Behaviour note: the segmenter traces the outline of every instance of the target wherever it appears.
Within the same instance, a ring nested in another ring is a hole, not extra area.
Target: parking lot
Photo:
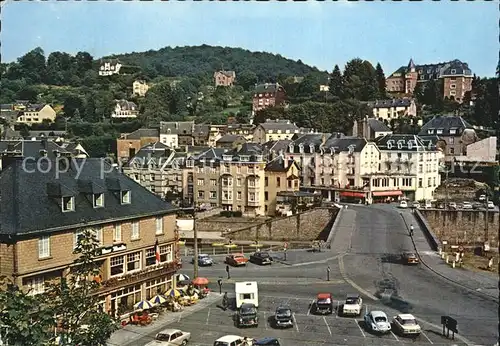
[[[235,314],[234,310],[223,311],[220,307],[214,305],[209,308],[180,319],[169,327],[175,327],[192,333],[191,345],[212,345],[217,338],[229,334],[253,337],[278,337],[282,345],[385,345],[389,346],[410,343],[416,345],[465,345],[457,340],[448,340],[440,335],[440,331],[421,322],[423,333],[415,339],[402,337],[393,333],[382,335],[375,335],[365,330],[362,316],[353,318],[339,317],[335,311],[332,315],[322,316],[315,315],[309,310],[313,299],[275,296],[261,297],[259,304],[259,326],[255,328],[240,329],[234,326],[233,318]],[[288,305],[294,312],[293,317],[295,322],[293,327],[281,330],[273,327],[273,315],[277,305]],[[370,302],[365,302],[370,311],[378,308]],[[335,307],[342,305],[340,301],[334,301]],[[380,308],[388,313],[389,318],[393,317],[386,308]]]

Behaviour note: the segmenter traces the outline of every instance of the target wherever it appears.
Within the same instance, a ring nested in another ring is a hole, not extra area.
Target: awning
[[[360,192],[348,191],[342,191],[344,192],[340,192],[340,196],[345,197],[352,197],[361,198],[365,198],[365,193]]]
[[[399,196],[403,195],[402,191],[398,190],[394,191],[377,191],[372,193],[374,197],[375,196]]]

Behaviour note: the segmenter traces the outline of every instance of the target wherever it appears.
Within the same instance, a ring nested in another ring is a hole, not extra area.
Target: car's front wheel
[[[181,344],[182,345],[184,346],[187,345],[188,341],[187,340],[183,340]]]

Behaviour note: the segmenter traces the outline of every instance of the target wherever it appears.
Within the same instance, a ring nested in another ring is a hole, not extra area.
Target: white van
[[[236,304],[236,308],[239,309],[243,303],[249,303],[254,304],[257,309],[259,302],[258,293],[258,289],[257,282],[250,281],[248,282],[236,282],[235,285]]]

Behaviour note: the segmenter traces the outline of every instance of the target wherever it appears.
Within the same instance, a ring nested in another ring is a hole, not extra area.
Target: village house
[[[137,105],[133,102],[122,99],[123,100],[115,100],[115,106],[114,110],[111,115],[111,118],[116,119],[133,118],[137,118],[138,114],[139,116],[139,111]]]
[[[160,122],[160,142],[166,145],[171,148],[178,148],[181,146],[191,146],[195,144],[194,137],[195,129],[195,125],[194,121],[185,121],[183,122]]]
[[[99,76],[108,76],[121,73],[120,72],[120,68],[121,69],[123,65],[116,59],[111,59],[107,60],[101,60],[99,66]]]
[[[152,129],[142,128],[128,134],[121,134],[120,138],[117,139],[117,158],[119,162],[126,162],[131,158],[136,155],[139,150],[146,145],[156,142],[160,140],[159,129]]]
[[[443,84],[443,93],[442,97],[453,99],[458,102],[462,102],[466,92],[471,91],[472,87],[473,74],[467,63],[464,63],[457,59],[447,62],[435,64],[421,65],[416,65],[411,58],[409,65],[401,67],[389,76],[386,80],[386,90],[390,93],[412,95],[417,83],[425,83],[431,80],[440,80]]]
[[[247,142],[246,138],[241,135],[237,135],[227,134],[218,139],[216,143],[216,147],[219,148],[233,149]]]
[[[24,162],[19,160],[0,172],[0,208],[0,271],[22,289],[32,295],[44,292],[47,283],[72,275],[71,265],[77,256],[73,251],[83,230],[92,230],[100,244],[100,254],[95,260],[100,269],[94,280],[101,284],[98,292],[101,308],[117,317],[133,310],[134,304],[175,286],[175,275],[180,265],[180,255],[178,249],[178,233],[176,229],[176,209],[100,159],[75,160],[69,161],[59,159],[54,161]]]
[[[134,96],[144,97],[149,89],[149,87],[148,85],[145,81],[141,80],[135,80],[132,85],[133,93]]]
[[[291,139],[295,134],[301,133],[300,128],[289,120],[282,119],[278,119],[274,120],[266,119],[266,121],[256,126],[253,133],[253,140],[254,142],[263,144],[270,141],[283,140]]]
[[[195,124],[193,133],[194,143],[195,146],[211,146],[209,147],[215,146],[218,139],[222,136],[220,127],[216,125],[206,124]]]
[[[381,121],[374,118],[365,117],[363,120],[359,121],[356,120],[354,121],[352,133],[354,137],[366,138],[368,140],[372,140],[378,137],[393,133],[391,129],[387,125]]]
[[[226,87],[231,86],[233,86],[234,83],[236,78],[236,73],[233,71],[225,71],[221,70],[223,71],[216,71],[214,74],[215,87],[222,86]]]
[[[264,84],[260,84],[255,87],[254,91],[252,107],[252,117],[254,117],[257,112],[263,109],[276,106],[284,106],[286,101],[286,93],[284,88],[278,83],[266,83]]]
[[[54,122],[56,118],[56,113],[52,106],[48,104],[27,104],[24,109],[19,112],[17,119],[17,124],[25,124],[29,125],[42,123],[46,121]]]
[[[373,113],[373,117],[379,120],[388,120],[403,117],[415,117],[417,114],[417,110],[416,105],[414,100],[409,98],[404,98],[400,99],[380,100],[366,102],[367,106],[371,109]]]

